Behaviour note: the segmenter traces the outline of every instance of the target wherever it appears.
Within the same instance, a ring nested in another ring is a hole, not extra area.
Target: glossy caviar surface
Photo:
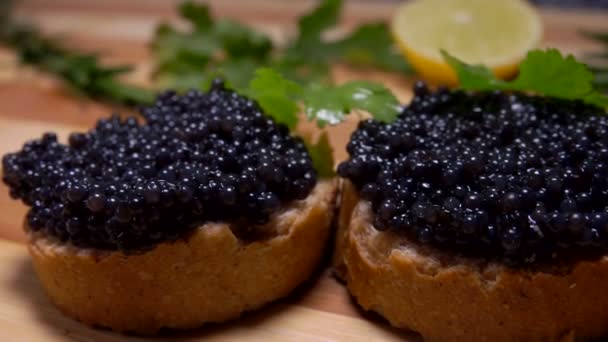
[[[50,133],[37,140],[26,143],[21,151],[3,156],[3,181],[9,185],[12,197],[22,199],[31,209],[26,217],[31,230],[41,231],[79,246],[126,250],[145,249],[163,241],[176,239],[202,223],[213,221],[244,222],[244,226],[264,223],[283,203],[307,197],[317,181],[309,155],[300,139],[290,136],[286,127],[277,124],[262,113],[255,103],[223,88],[222,82],[215,81],[209,93],[190,92],[182,97],[170,92],[160,96],[154,106],[141,110],[146,122],[141,124],[134,118],[122,119],[115,117],[98,121],[97,126],[88,132],[70,134],[68,145],[58,143],[55,135]]]
[[[576,102],[498,92],[473,94],[442,89],[432,93],[423,83],[416,83],[415,97],[394,123],[385,124],[370,120],[361,122],[347,147],[351,159],[339,165],[338,173],[354,182],[363,199],[371,201],[375,218],[373,224],[377,230],[392,229],[416,237],[418,241],[489,258],[497,258],[512,266],[542,260],[551,260],[574,253],[606,250],[608,231],[608,120],[603,110]]]

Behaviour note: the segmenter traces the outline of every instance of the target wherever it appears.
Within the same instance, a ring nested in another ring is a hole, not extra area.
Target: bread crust
[[[607,337],[608,333],[608,255],[592,260],[578,260],[554,267],[537,267],[533,269],[514,269],[497,262],[490,262],[443,252],[433,247],[424,246],[389,231],[381,232],[374,229],[371,223],[372,211],[367,201],[360,201],[352,184],[344,182],[335,261],[338,273],[346,282],[351,293],[364,309],[378,312],[394,326],[418,331],[426,340],[528,341]]]
[[[234,235],[227,223],[208,223],[198,228],[186,238],[173,242],[161,243],[152,250],[142,254],[126,255],[121,252],[79,248],[56,241],[40,234],[30,234],[29,249],[36,272],[44,288],[52,300],[63,312],[88,324],[110,328],[117,331],[151,335],[163,327],[180,329],[197,327],[208,322],[220,322],[238,317],[242,312],[252,310],[286,295],[310,276],[320,260],[328,238],[335,204],[336,181],[320,181],[306,200],[293,203],[279,214],[273,216],[269,225],[273,230],[273,236],[247,243]]]

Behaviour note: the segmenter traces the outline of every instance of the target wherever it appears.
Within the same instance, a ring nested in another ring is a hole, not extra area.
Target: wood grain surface
[[[352,301],[344,287],[332,278],[327,267],[322,267],[317,275],[290,297],[232,323],[216,325],[185,333],[171,333],[161,336],[158,340],[268,340],[363,341],[417,339],[414,334],[393,329],[376,315],[362,312]],[[155,0],[117,0],[95,1],[65,0],[29,0],[18,3],[18,15],[41,26],[45,32],[63,35],[67,43],[83,50],[101,52],[108,63],[133,63],[137,69],[126,78],[133,83],[148,84],[151,66],[147,44],[158,22],[166,20],[176,21],[175,1]],[[54,341],[58,340],[117,341],[128,337],[101,330],[94,330],[61,315],[48,301],[37,282],[23,244],[25,240],[21,225],[26,209],[21,203],[11,200],[5,185],[0,183],[0,341]],[[0,154],[19,149],[24,142],[47,131],[55,131],[64,139],[70,131],[87,129],[100,117],[117,109],[80,98],[63,88],[59,82],[32,69],[19,66],[14,55],[8,50],[0,48]],[[284,1],[256,0],[252,1],[220,0],[210,2],[215,14],[238,19],[268,33],[279,42],[294,33],[296,16],[314,6],[314,1]],[[541,12],[545,28],[543,46],[550,46],[579,55],[597,48],[593,43],[581,38],[576,31],[583,29],[608,31],[608,11],[569,11],[545,8]],[[342,34],[361,22],[389,18],[395,2],[352,1],[347,3],[340,27],[335,34]],[[368,70],[353,70],[343,66],[335,66],[331,75],[339,82],[357,78],[364,78],[379,81],[393,89],[404,102],[410,98],[411,78]],[[344,146],[357,122],[354,118],[342,126],[330,129],[330,138],[338,159],[345,158]]]

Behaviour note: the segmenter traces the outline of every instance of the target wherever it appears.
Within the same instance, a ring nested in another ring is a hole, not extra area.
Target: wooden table
[[[189,332],[168,334],[159,339],[200,340],[207,339],[216,340],[247,339],[260,340],[322,340],[363,341],[417,339],[413,333],[397,331],[376,315],[364,312],[355,305],[342,285],[335,281],[327,268],[322,268],[317,275],[290,297],[232,323],[210,326]],[[103,52],[105,61],[113,63],[130,63],[138,66],[128,80],[145,85],[151,68],[146,43],[152,35],[155,25],[162,20],[176,20],[175,1],[113,0],[100,1],[60,0],[27,0],[19,4],[18,14],[40,25],[46,32],[66,34],[68,43],[83,50]],[[105,331],[91,329],[60,314],[47,300],[36,279],[23,244],[25,240],[21,225],[26,209],[21,203],[11,200],[5,185],[0,183],[0,341],[101,340],[124,340],[124,336]],[[28,139],[39,136],[46,131],[55,131],[64,137],[71,131],[88,129],[98,118],[110,113],[113,108],[73,96],[53,79],[29,69],[19,67],[10,51],[0,49],[0,154],[17,150]],[[210,2],[216,15],[236,18],[267,32],[279,42],[294,31],[295,17],[313,5],[313,1],[256,1],[218,0]],[[608,12],[594,11],[569,11],[546,8],[541,10],[545,28],[544,46],[551,46],[576,54],[598,48],[593,43],[585,40],[577,34],[578,29],[608,30]],[[352,2],[347,4],[339,31],[346,31],[361,22],[388,18],[395,4],[391,2]],[[403,102],[409,99],[412,80],[401,76],[371,71],[356,71],[337,66],[331,71],[337,82],[360,77],[381,81],[396,91]],[[345,158],[344,146],[356,121],[352,120],[343,126],[330,129],[331,139],[338,159]]]

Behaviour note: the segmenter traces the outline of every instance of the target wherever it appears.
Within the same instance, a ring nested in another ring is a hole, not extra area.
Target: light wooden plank
[[[358,317],[333,313],[294,304],[287,300],[250,314],[234,322],[206,327],[192,331],[165,334],[153,339],[161,341],[239,341],[247,339],[253,341],[384,341],[417,340],[416,336],[390,328],[384,323],[378,323]],[[141,341],[141,338],[129,337],[103,330],[93,329],[62,315],[49,301],[43,292],[34,273],[25,246],[0,240],[0,341],[62,341],[69,338],[81,341]]]

